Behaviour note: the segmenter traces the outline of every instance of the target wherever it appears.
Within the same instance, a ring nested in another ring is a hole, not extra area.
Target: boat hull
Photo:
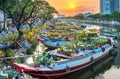
[[[46,70],[45,71],[39,70],[34,70],[26,69],[23,67],[19,68],[21,67],[17,64],[14,64],[15,67],[21,71],[22,71],[27,74],[31,75],[32,77],[44,79],[48,79],[59,78],[71,73],[72,73],[85,68],[93,64],[103,58],[107,55],[110,53],[108,52],[112,49],[109,50],[105,52],[103,52],[105,53],[100,56],[96,58],[91,61],[91,60],[87,62],[83,63],[85,64],[76,65],[67,69],[55,70],[48,70],[50,71]]]
[[[69,41],[56,40],[52,40],[46,41],[45,40],[41,38],[37,39],[47,47],[50,49],[54,49],[59,48],[64,45],[69,43],[71,41],[67,40]]]
[[[49,45],[44,42],[43,44],[49,49],[56,49],[60,47],[58,46],[53,46]]]

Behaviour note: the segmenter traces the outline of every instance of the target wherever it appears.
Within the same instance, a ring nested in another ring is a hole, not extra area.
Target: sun
[[[75,8],[75,5],[70,5],[70,8],[73,9]]]

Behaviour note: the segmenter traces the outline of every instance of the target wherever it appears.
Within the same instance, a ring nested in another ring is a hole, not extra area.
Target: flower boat
[[[67,44],[71,42],[68,40],[62,40],[56,39],[52,40],[46,37],[47,38],[42,38],[44,39],[40,38],[38,40],[40,41],[47,47],[51,49],[55,49]]]
[[[98,47],[91,49],[83,49],[79,48],[77,53],[74,53],[74,52],[68,55],[69,54],[65,54],[65,52],[61,52],[57,50],[49,51],[44,57],[43,55],[42,61],[37,67],[33,67],[28,65],[22,64],[14,63],[14,67],[15,67],[19,70],[34,77],[45,79],[49,79],[58,78],[63,76],[74,72],[80,70],[89,66],[98,61],[104,57],[109,54],[109,52],[113,47],[113,42],[112,37],[108,42],[99,47]]]

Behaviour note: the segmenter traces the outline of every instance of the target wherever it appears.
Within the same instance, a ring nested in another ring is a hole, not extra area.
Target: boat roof
[[[68,58],[68,59],[71,58],[72,58],[72,57],[62,54],[53,52],[49,52],[50,55],[59,56],[59,57]]]

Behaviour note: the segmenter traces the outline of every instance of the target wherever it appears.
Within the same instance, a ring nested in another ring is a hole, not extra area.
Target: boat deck
[[[24,67],[25,69],[30,69],[30,70],[52,70],[52,68],[46,66],[40,66],[40,67],[32,67],[24,64],[17,64],[19,67]],[[16,63],[15,63],[16,64]]]

